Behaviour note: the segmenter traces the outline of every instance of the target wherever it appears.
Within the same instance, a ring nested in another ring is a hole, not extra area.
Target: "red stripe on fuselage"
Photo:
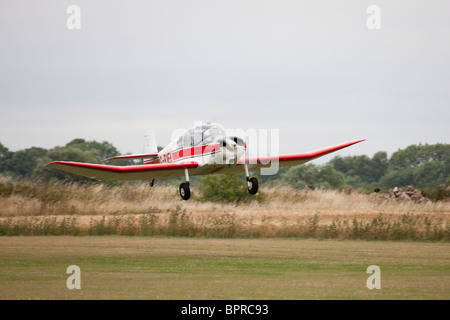
[[[162,156],[161,162],[170,162],[178,160],[184,158],[194,156],[212,154],[210,153],[216,152],[220,150],[220,144],[218,143],[213,143],[215,144],[203,145],[184,149],[176,151],[166,154]]]

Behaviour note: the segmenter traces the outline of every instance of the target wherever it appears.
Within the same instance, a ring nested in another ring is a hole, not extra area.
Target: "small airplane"
[[[311,152],[300,154],[281,155],[246,157],[247,144],[242,138],[235,136],[227,136],[225,130],[221,125],[214,123],[201,123],[187,130],[159,152],[156,152],[156,143],[152,139],[154,152],[150,153],[117,156],[104,160],[109,161],[143,159],[143,164],[123,166],[62,161],[54,161],[46,165],[52,168],[103,181],[134,180],[149,180],[152,187],[156,179],[185,176],[185,181],[179,187],[179,194],[183,200],[188,200],[191,194],[189,184],[189,177],[194,175],[221,174],[245,172],[247,182],[248,192],[253,195],[258,192],[258,180],[254,177],[250,177],[249,172],[267,168],[275,162],[280,167],[296,166],[360,142],[365,141],[365,139],[358,140],[341,144]]]

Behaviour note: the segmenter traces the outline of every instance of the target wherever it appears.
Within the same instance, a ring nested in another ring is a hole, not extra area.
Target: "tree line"
[[[62,180],[85,181],[89,179],[61,171],[51,169],[44,166],[53,161],[70,161],[96,163],[102,163],[103,159],[119,155],[118,151],[111,143],[107,142],[87,141],[83,139],[75,139],[63,146],[58,146],[50,149],[46,149],[38,147],[34,147],[14,152],[10,151],[0,142],[0,173],[8,174],[14,177],[31,179],[32,180]]]
[[[437,143],[432,145],[426,144],[411,145],[395,152],[389,157],[386,151],[379,151],[371,157],[364,155],[342,157],[337,155],[324,165],[317,165],[312,163],[280,170],[278,177],[274,179],[274,183],[286,183],[298,188],[309,186],[325,188],[341,188],[345,186],[349,186],[354,188],[371,190],[378,188],[406,187],[410,185],[418,188],[433,188],[445,183],[450,183],[450,144]]]
[[[302,188],[310,186],[322,188],[341,188],[345,186],[361,189],[404,187],[411,185],[417,188],[436,187],[445,183],[450,184],[450,144],[437,143],[412,145],[394,152],[389,158],[386,151],[379,151],[371,157],[366,155],[348,156],[336,156],[325,164],[321,165],[310,163],[288,168],[281,168],[277,174],[272,176],[259,176],[261,183],[270,184],[287,184],[297,188]],[[12,152],[0,142],[0,173],[35,180],[59,180],[86,181],[90,179],[45,167],[47,163],[58,160],[97,163],[102,163],[103,159],[119,155],[119,151],[110,142],[87,141],[83,139],[75,139],[63,146],[59,146],[49,149],[34,147]],[[122,162],[121,165],[133,164],[133,162]]]

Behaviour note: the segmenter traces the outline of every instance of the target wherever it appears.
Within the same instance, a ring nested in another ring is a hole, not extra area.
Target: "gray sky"
[[[450,1],[340,1],[182,0],[137,1],[97,0],[45,1],[0,1],[0,142],[13,151],[35,146],[47,148],[65,144],[75,138],[111,142],[123,153],[142,153],[144,129],[154,126],[158,145],[166,145],[174,129],[192,126],[195,121],[218,122],[231,129],[278,129],[280,137],[279,153],[299,153],[365,137],[366,142],[341,151],[341,155],[368,154],[383,150],[390,154],[411,144],[424,143],[450,143]],[[81,30],[69,30],[65,24],[70,15],[65,10],[73,3],[81,8]],[[381,29],[369,31],[367,7],[374,4],[380,7]]]

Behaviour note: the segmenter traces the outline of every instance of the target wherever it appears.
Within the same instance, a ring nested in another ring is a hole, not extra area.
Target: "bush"
[[[200,180],[200,189],[202,196],[196,199],[200,201],[205,201],[229,203],[234,203],[248,202],[252,200],[262,201],[262,194],[258,190],[258,194],[253,196],[248,193],[246,180],[237,175],[225,174],[223,175],[210,175],[205,177]]]

